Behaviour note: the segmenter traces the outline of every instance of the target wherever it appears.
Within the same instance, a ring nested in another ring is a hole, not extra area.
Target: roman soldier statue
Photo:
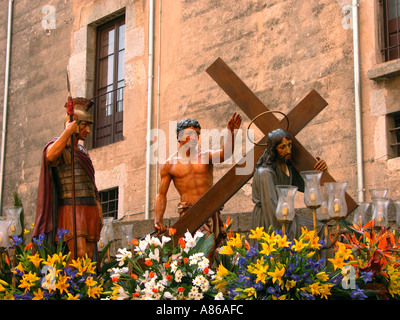
[[[90,100],[83,98],[75,98],[70,101],[74,107],[73,115],[67,115],[64,122],[64,130],[58,138],[51,139],[45,146],[43,153],[37,200],[37,206],[33,238],[44,233],[47,238],[47,243],[57,243],[63,237],[71,253],[70,260],[87,255],[91,258],[98,242],[102,225],[102,212],[95,180],[95,171],[87,150],[79,142],[85,140],[90,131],[90,125],[94,122],[89,110],[93,104]],[[68,101],[65,106],[68,110]],[[64,231],[60,234],[59,230]]]

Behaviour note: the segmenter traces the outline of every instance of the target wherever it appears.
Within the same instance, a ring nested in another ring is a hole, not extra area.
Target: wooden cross
[[[255,145],[253,149],[240,161],[236,164],[187,211],[172,227],[178,230],[173,239],[179,239],[187,231],[194,233],[199,228],[218,210],[253,176],[254,170],[249,174],[245,175],[236,175],[236,169],[246,166],[246,161],[251,161],[249,155],[254,151],[253,164],[253,169],[266,147]],[[303,128],[320,112],[324,109],[327,103],[314,89],[294,108],[287,115],[290,125],[288,130],[293,139],[293,150],[291,163],[299,172],[312,169],[317,161],[299,142],[295,137],[298,132]],[[218,58],[206,71],[247,116],[251,120],[263,112],[268,111],[268,109],[247,86],[229,67],[221,58]],[[260,117],[253,122],[265,135],[258,143],[265,144],[267,140],[267,136],[269,132],[278,128],[286,128],[285,118],[280,121],[273,113],[269,113]],[[348,214],[352,212],[358,205],[346,192],[346,201],[348,208]],[[321,183],[335,181],[326,170],[321,177]]]

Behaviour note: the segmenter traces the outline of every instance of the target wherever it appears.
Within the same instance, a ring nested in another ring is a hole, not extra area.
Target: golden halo
[[[270,110],[261,113],[252,120],[248,126],[247,131],[247,137],[252,144],[259,146],[265,146],[268,144],[264,144],[256,143],[250,139],[248,134],[250,126],[254,123],[253,122],[261,116],[265,114],[272,113],[278,113],[282,115],[286,118],[287,124],[286,132],[289,128],[289,120],[287,116],[287,115],[280,111]]]

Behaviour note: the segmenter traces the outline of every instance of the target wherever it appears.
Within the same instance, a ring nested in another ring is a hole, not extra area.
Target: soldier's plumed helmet
[[[89,110],[93,105],[94,103],[90,100],[85,98],[79,97],[73,99],[74,105],[74,119],[80,121],[78,122],[84,121],[89,123],[93,123],[93,117],[89,111]],[[69,121],[70,119],[68,115],[66,115],[65,122]],[[67,108],[67,102],[64,107]]]

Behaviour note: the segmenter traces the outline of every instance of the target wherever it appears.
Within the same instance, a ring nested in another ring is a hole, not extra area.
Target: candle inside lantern
[[[286,220],[287,218],[287,216],[289,212],[288,204],[285,202],[284,204],[283,202],[282,209],[283,220]]]
[[[315,189],[313,188],[311,188],[310,191],[310,199],[311,205],[315,205],[316,203],[317,198]]]
[[[337,214],[335,215],[339,215],[340,211],[340,201],[339,199],[335,199],[334,202],[334,212]]]
[[[99,247],[102,249],[104,246],[104,242],[100,240],[99,243]]]

